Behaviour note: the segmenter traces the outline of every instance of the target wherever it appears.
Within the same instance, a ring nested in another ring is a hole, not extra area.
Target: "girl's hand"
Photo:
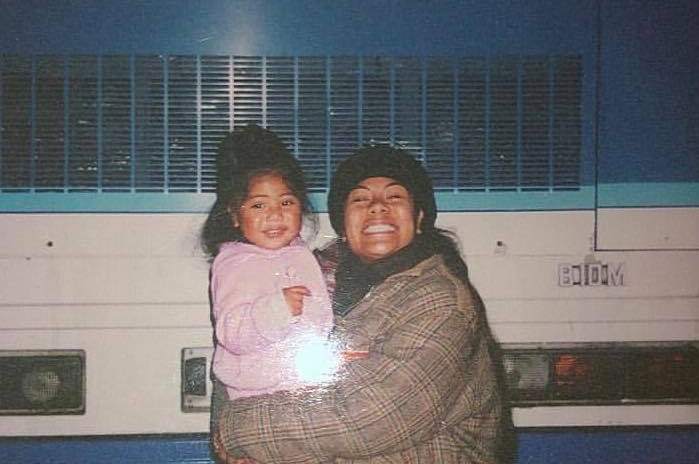
[[[282,289],[286,302],[291,312],[292,316],[300,316],[303,312],[303,298],[311,295],[310,289],[302,285],[297,286],[293,286]]]

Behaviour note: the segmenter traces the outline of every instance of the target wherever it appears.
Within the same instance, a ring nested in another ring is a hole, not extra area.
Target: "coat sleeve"
[[[340,379],[326,388],[317,388],[299,393],[284,393],[248,398],[224,404],[218,417],[222,443],[233,453],[242,449],[248,456],[265,463],[323,463],[338,457],[359,459],[377,455],[398,453],[402,450],[431,439],[444,424],[447,413],[465,384],[463,362],[468,353],[476,323],[466,312],[458,310],[453,285],[445,280],[445,284],[417,288],[411,297],[410,307],[401,309],[401,320],[365,359],[348,362],[340,373]]]
[[[211,285],[216,338],[219,344],[229,351],[236,354],[245,354],[258,351],[284,338],[289,332],[292,317],[281,290],[270,284],[269,291],[261,295],[250,296],[241,289],[252,277],[246,273],[250,263],[231,257],[217,263],[212,272],[212,281]]]

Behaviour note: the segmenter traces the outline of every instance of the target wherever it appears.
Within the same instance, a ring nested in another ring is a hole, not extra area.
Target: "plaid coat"
[[[309,390],[276,393],[221,403],[212,413],[218,422],[221,441],[231,455],[247,455],[263,463],[332,463],[339,464],[380,463],[411,464],[494,463],[502,408],[490,347],[492,341],[480,300],[473,291],[450,273],[440,257],[434,256],[401,273],[393,275],[377,286],[349,313],[336,321],[336,333],[348,350],[369,350],[369,357],[345,362],[335,382]]]

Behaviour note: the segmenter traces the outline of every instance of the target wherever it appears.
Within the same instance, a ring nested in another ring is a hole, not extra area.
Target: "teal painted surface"
[[[438,210],[456,212],[479,211],[530,211],[590,210],[595,208],[595,194],[598,198],[597,206],[601,208],[644,207],[699,207],[699,187],[699,183],[630,183],[600,184],[596,192],[594,186],[584,186],[575,191],[513,191],[436,192]],[[128,212],[133,213],[207,213],[214,200],[214,194],[178,193],[72,193],[68,194],[52,193],[0,193],[0,213],[69,213],[73,212],[100,213]],[[326,197],[325,193],[315,193],[310,197],[316,212],[327,212]]]
[[[436,194],[438,209],[444,211],[464,212],[469,211],[516,211],[569,210],[594,209],[594,188],[587,186],[574,191],[523,191],[519,190],[507,191],[473,192],[446,193],[440,192]]]
[[[120,212],[137,213],[207,213],[214,201],[214,194],[176,193],[73,193],[69,194],[47,193],[6,193],[0,195],[0,212],[9,213],[116,213]],[[436,194],[439,211],[505,211],[528,210],[565,210],[592,209],[594,205],[594,188],[584,187],[578,191],[538,192],[507,191],[493,192],[466,192],[452,193],[440,192]],[[310,196],[316,212],[327,212],[326,193],[317,193]]]
[[[141,213],[202,213],[209,210],[214,200],[214,194],[176,193],[89,193],[85,192],[65,194],[55,193],[8,193],[0,194],[0,212],[11,213],[114,213],[118,212]]]
[[[691,183],[648,183],[630,183],[600,184],[598,188],[598,206],[603,208],[622,207],[699,207],[699,182]]]

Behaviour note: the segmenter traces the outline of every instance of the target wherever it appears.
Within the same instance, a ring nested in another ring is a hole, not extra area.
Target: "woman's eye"
[[[406,189],[401,186],[392,186],[385,191],[385,198],[388,200],[404,200],[409,198],[409,194]]]
[[[298,202],[294,199],[290,198],[291,199],[285,199],[281,201],[282,206],[292,206],[296,204]]]
[[[249,208],[254,209],[262,209],[264,208],[264,204],[262,203],[255,203],[249,206],[251,207]]]

